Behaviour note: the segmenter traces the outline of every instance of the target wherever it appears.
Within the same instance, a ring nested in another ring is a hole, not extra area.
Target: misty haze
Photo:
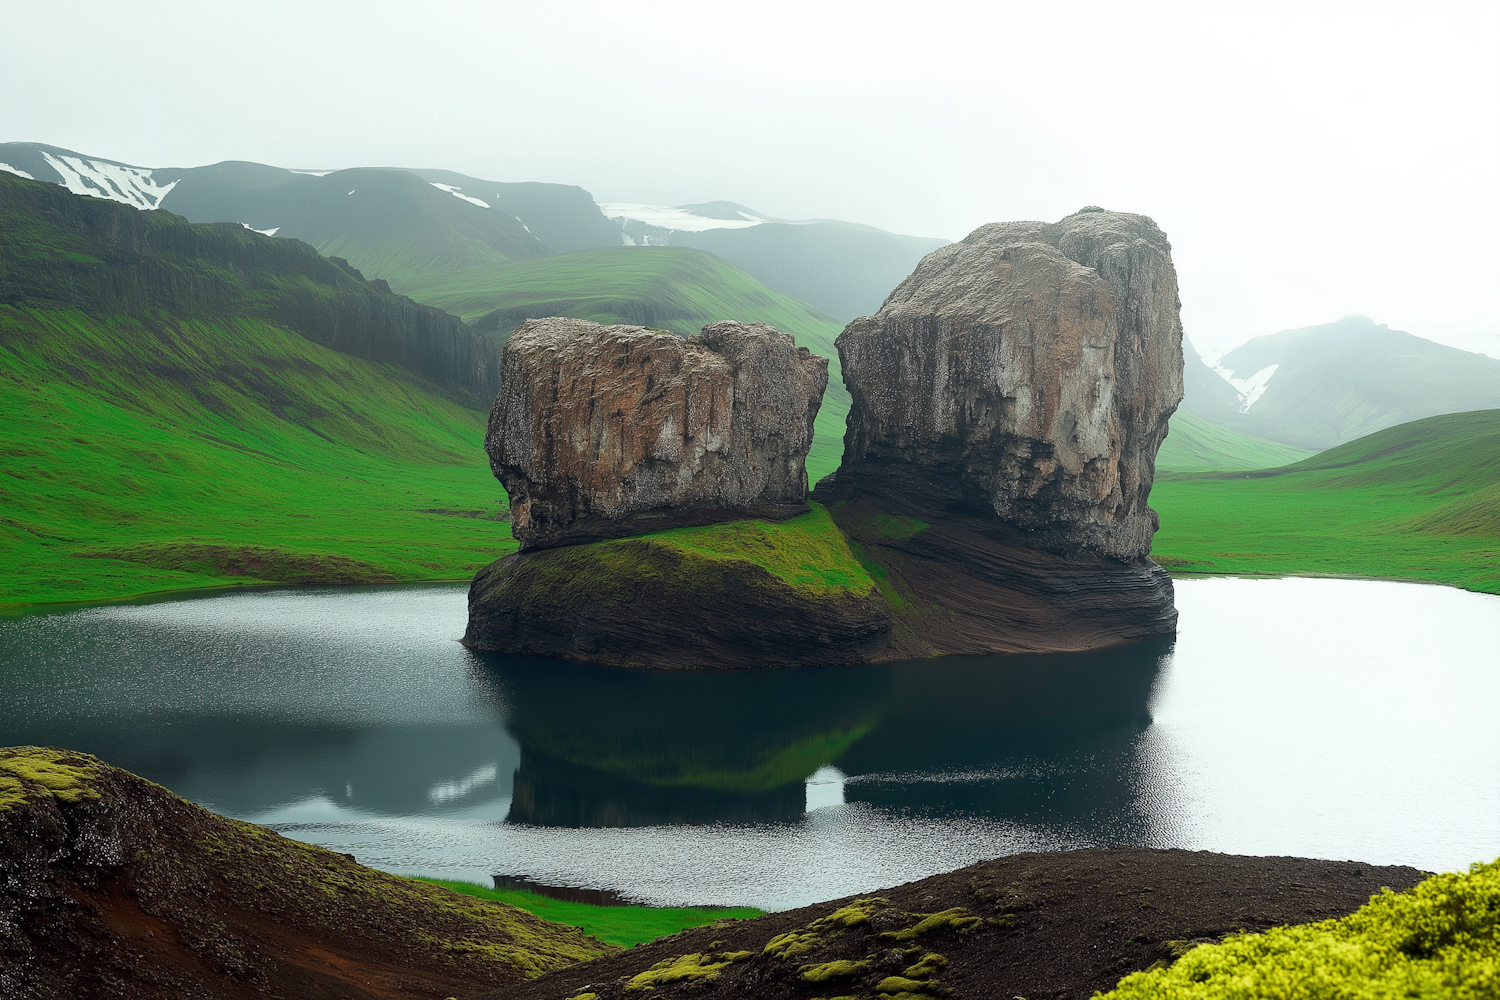
[[[65,3],[6,6],[0,170],[0,998],[474,997],[492,1000],[1090,998],[1491,997],[1500,952],[1500,247],[1500,11],[1473,3],[968,4],[384,3]]]

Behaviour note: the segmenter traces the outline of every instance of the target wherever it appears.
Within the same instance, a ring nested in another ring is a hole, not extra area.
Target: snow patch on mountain
[[[1261,369],[1246,379],[1235,378],[1235,372],[1216,364],[1211,365],[1214,371],[1237,390],[1241,404],[1240,413],[1247,413],[1250,409],[1264,394],[1272,377],[1280,366],[1276,363]]]
[[[737,212],[742,218],[738,220],[708,218],[681,208],[635,203],[599,203],[598,207],[605,216],[618,223],[637,222],[656,228],[686,232],[700,232],[716,229],[736,229],[747,228],[762,224],[764,220],[747,216],[744,212]]]
[[[491,206],[486,202],[474,197],[463,194],[460,187],[453,186],[435,182],[429,182],[435,188],[445,191],[462,200],[488,210]]]
[[[156,183],[152,178],[152,170],[70,156],[55,156],[45,150],[40,153],[52,168],[62,177],[62,185],[75,194],[115,200],[142,210],[160,209],[162,201],[178,182],[174,181],[164,186]]]
[[[0,162],[0,171],[8,172],[26,179],[35,180],[32,174],[4,162]]]
[[[245,229],[268,236],[273,236],[278,232],[280,227],[273,227],[269,229],[256,229],[248,224],[246,223],[240,223]]]
[[[323,171],[303,170],[289,169],[288,172],[296,174],[305,175],[316,177],[323,177],[335,171],[327,170]]]

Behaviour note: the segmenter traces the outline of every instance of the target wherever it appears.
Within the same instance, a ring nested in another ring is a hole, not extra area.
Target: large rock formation
[[[465,643],[475,649],[653,667],[734,667],[861,662],[889,649],[890,611],[825,510],[808,507],[805,461],[827,376],[827,360],[796,347],[791,337],[762,324],[714,323],[690,339],[632,326],[605,327],[576,319],[527,320],[505,346],[503,388],[493,408],[486,444],[493,470],[511,495],[514,534],[522,550],[481,569],[471,584]]]
[[[991,224],[925,258],[875,315],[853,321],[836,341],[852,398],[842,467],[817,488],[844,529],[863,543],[913,597],[898,634],[911,653],[1080,649],[1170,632],[1176,623],[1170,580],[1148,557],[1157,517],[1147,505],[1157,452],[1183,390],[1182,331],[1170,244],[1150,218],[1089,208],[1059,222]]]
[[[813,425],[827,382],[827,360],[795,346],[793,338],[763,324],[714,323],[690,339],[634,326],[605,326],[581,320],[554,318],[527,321],[511,336],[502,358],[502,388],[492,409],[486,445],[493,470],[511,496],[514,534],[524,550],[620,537],[668,528],[755,517],[780,519],[807,511],[806,455],[812,443]]]

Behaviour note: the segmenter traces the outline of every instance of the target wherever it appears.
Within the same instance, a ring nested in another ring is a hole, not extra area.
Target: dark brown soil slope
[[[281,837],[268,829],[214,815],[142,779],[71,751],[25,747],[0,749],[0,1000],[162,998],[445,998],[509,984],[619,950],[504,904],[484,902],[360,866],[352,858]]]
[[[1347,915],[1383,886],[1405,890],[1425,877],[1417,869],[1292,858],[1257,858],[1175,850],[1109,849],[1011,856],[879,892],[744,921],[722,921],[516,986],[482,994],[486,1000],[562,1000],[592,993],[599,1000],[682,997],[771,1000],[845,997],[917,1000],[924,998],[1085,998],[1114,986],[1125,974],[1175,959],[1189,946],[1234,932]]]

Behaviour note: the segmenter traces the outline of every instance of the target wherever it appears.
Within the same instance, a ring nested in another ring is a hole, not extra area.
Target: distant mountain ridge
[[[834,220],[784,221],[735,203],[721,201],[673,208],[645,205],[608,204],[600,206],[632,244],[693,247],[717,254],[776,290],[814,306],[843,323],[877,311],[891,290],[909,275],[922,258],[951,240],[898,235],[867,226]]]
[[[612,220],[582,187],[534,182],[497,182],[442,169],[356,168],[333,171],[294,170],[238,160],[191,168],[146,168],[38,143],[0,143],[0,170],[65,186],[74,193],[120,201],[140,209],[168,209],[196,222],[235,222],[268,235],[300,238],[325,255],[344,257],[368,276],[387,280],[396,291],[414,294],[421,285],[473,268],[579,250],[628,245],[690,246],[716,253],[778,292],[809,303],[843,322],[874,310],[925,254],[949,241],[896,235],[867,226],[827,220],[788,223],[725,201],[672,209],[629,205]]]
[[[1500,361],[1453,348],[1354,315],[1340,321],[1257,337],[1223,356],[1213,369],[1189,349],[1185,376],[1186,396],[1181,408],[1209,423],[1255,437],[1313,450],[1326,449],[1398,424],[1442,414],[1500,407]]]
[[[499,388],[499,338],[476,331],[449,314],[394,294],[381,282],[369,282],[345,261],[321,256],[303,242],[271,239],[233,224],[193,224],[169,212],[136,212],[109,200],[77,197],[54,186],[0,174],[0,304],[77,308],[97,316],[171,314],[199,319],[256,317],[270,320],[324,346],[371,361],[395,364],[426,380],[468,408],[485,409]]]

